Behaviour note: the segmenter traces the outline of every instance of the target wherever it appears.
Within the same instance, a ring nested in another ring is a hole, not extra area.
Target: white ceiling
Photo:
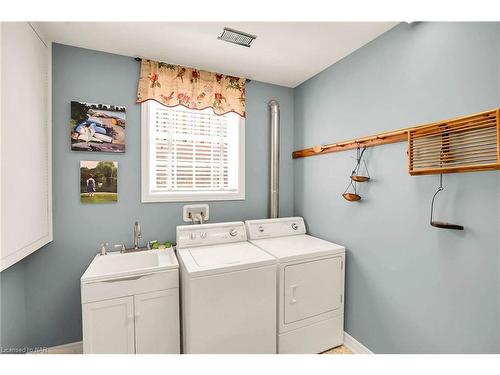
[[[144,57],[221,73],[245,77],[255,80],[291,87],[298,85],[377,37],[397,24],[396,22],[237,22],[37,22],[36,26],[46,38],[55,42],[70,45],[129,56]],[[250,48],[240,46],[224,42],[217,39],[225,25],[258,36]]]

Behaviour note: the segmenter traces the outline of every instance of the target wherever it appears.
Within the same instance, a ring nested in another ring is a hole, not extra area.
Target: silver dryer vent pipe
[[[277,218],[279,215],[279,163],[280,141],[280,117],[279,102],[273,99],[268,102],[271,113],[271,157],[270,180],[270,218]]]

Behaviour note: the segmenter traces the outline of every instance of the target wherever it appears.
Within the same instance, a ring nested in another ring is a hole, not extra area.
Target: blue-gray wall
[[[135,104],[140,65],[133,58],[55,44],[53,50],[53,181],[54,241],[0,274],[2,283],[2,343],[3,347],[18,346],[50,346],[81,340],[81,313],[79,279],[104,240],[111,244],[125,241],[131,245],[133,221],[141,221],[144,239],[175,240],[175,226],[182,223],[182,203],[142,204],[140,192],[140,105]],[[293,144],[293,89],[253,81],[247,84],[246,151],[246,199],[242,201],[210,202],[210,222],[263,218],[268,215],[269,187],[269,112],[266,102],[273,98],[281,103],[282,144],[280,214],[293,215],[293,172],[291,156]],[[112,154],[77,152],[71,151],[69,133],[70,102],[76,100],[127,106],[126,154]],[[79,202],[79,160],[117,160],[119,165],[118,179],[119,199],[116,204],[84,205]]]
[[[26,346],[26,333],[27,335],[26,323],[25,282],[25,262],[21,261],[0,273],[0,349],[4,350],[10,348],[20,348]]]
[[[500,353],[500,173],[495,171],[444,175],[445,191],[438,197],[436,214],[439,218],[465,225],[465,232],[435,229],[429,225],[430,200],[438,184],[438,176],[411,177],[407,171],[405,142],[368,149],[366,155],[372,180],[361,188],[363,201],[351,204],[341,197],[354,163],[354,151],[311,157],[294,161],[295,214],[304,216],[310,233],[345,245],[347,249],[345,330],[376,353]],[[483,111],[500,106],[500,23],[415,23],[410,25],[401,24],[301,85],[294,92],[295,149],[302,148]]]

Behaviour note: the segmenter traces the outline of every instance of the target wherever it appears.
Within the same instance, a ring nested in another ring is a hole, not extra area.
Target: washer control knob
[[[264,227],[263,226],[259,226],[258,228],[259,232],[262,232],[260,233],[264,232]]]
[[[231,229],[229,232],[229,234],[231,237],[235,237],[238,233],[239,232],[235,229]]]
[[[207,232],[204,231],[200,233],[200,238],[205,239],[207,236]]]
[[[196,233],[195,232],[191,232],[190,234],[190,238],[191,240],[195,240],[196,238]]]
[[[293,230],[297,230],[298,229],[298,225],[296,223],[292,223],[291,227],[292,227]]]

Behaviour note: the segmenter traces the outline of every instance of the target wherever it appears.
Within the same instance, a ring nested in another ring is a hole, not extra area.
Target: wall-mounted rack
[[[359,138],[356,138],[340,142],[323,145],[320,145],[300,150],[295,151],[291,154],[294,159],[336,152],[345,151],[358,148],[379,146],[380,145],[405,141],[407,140],[409,127],[406,129],[401,129],[389,132],[386,132]]]
[[[294,159],[366,147],[372,147],[387,144],[408,141],[408,161],[409,171],[411,175],[422,174],[451,173],[484,170],[495,170],[500,169],[500,109],[492,110],[429,124],[420,125],[348,140],[294,151],[292,155]]]
[[[410,175],[451,173],[500,169],[500,110],[491,110],[461,118],[418,127],[408,131],[408,167]]]

